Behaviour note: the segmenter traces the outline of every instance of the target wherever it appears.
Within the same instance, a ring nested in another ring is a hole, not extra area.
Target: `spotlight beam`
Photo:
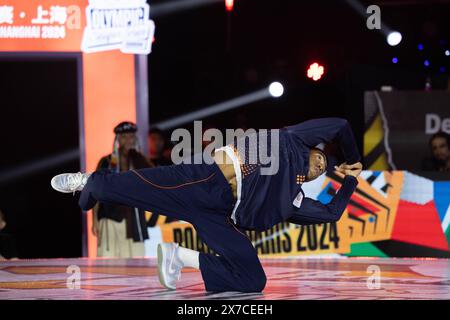
[[[19,166],[0,171],[0,184],[3,184],[9,181],[19,179],[53,167],[78,159],[80,155],[79,149],[72,149],[59,154],[54,155],[50,157],[37,161],[30,162]]]
[[[172,118],[168,120],[159,122],[152,125],[162,130],[172,129],[178,126],[192,121],[202,119],[212,115],[236,108],[258,101],[268,98],[272,96],[268,88],[266,88],[244,95],[213,105],[179,116]]]

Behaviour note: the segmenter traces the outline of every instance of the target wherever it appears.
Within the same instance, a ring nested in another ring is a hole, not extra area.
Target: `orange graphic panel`
[[[83,33],[86,24],[85,11],[89,0],[3,0],[0,4],[0,45],[1,51],[24,52],[24,51],[43,52],[79,52]]]

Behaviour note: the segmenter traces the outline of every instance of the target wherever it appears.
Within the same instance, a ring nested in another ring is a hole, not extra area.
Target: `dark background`
[[[20,59],[13,61],[9,59],[0,60],[0,89],[2,100],[0,127],[0,134],[2,138],[0,164],[0,172],[6,172],[21,165],[29,164],[78,147],[78,113],[77,72],[75,60],[58,59],[57,61]],[[74,160],[0,183],[0,208],[6,216],[7,226],[4,231],[15,235],[18,254],[22,258],[72,257],[81,255],[81,213],[74,197],[58,195],[50,186],[50,180],[52,176],[61,172],[75,172],[79,170],[79,160]]]
[[[390,85],[397,89],[424,90],[426,76],[431,76],[433,89],[446,89],[448,85],[449,58],[442,53],[449,47],[450,2],[446,1],[362,1],[363,5],[380,4],[382,21],[403,34],[403,40],[399,46],[390,48],[380,31],[366,29],[366,20],[343,1],[300,1],[236,0],[233,12],[227,13],[222,2],[179,12],[152,17],[156,25],[155,41],[149,61],[150,124],[266,87],[271,81],[281,81],[285,87],[285,93],[280,99],[268,99],[206,119],[210,125],[224,129],[237,127],[274,128],[300,122],[313,117],[336,116],[348,118],[354,129],[359,146],[362,152],[363,122],[363,91],[376,90],[382,85]],[[76,61],[71,59],[23,61],[0,58],[0,90],[1,100],[0,133],[2,138],[0,172],[74,148],[78,146],[77,82]],[[81,256],[81,215],[74,196],[62,196],[51,190],[49,183],[51,177],[59,172],[80,170],[77,160],[0,184],[0,208],[5,212],[9,224],[8,231],[16,235],[20,258],[72,257]],[[314,82],[306,77],[307,67],[313,62],[318,62],[325,66],[325,75],[320,81]],[[151,8],[168,1],[150,1]],[[425,46],[423,52],[416,49],[419,42]],[[426,68],[422,62],[428,58],[431,66]],[[391,63],[394,56],[400,60],[398,64]]]

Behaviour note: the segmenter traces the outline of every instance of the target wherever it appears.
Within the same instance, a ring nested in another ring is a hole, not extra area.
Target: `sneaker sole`
[[[57,177],[62,176],[60,175],[64,175],[62,174],[56,176],[51,179],[51,185],[53,189],[59,192],[64,193],[72,193],[72,191],[63,190],[56,187],[56,183],[55,182]]]
[[[163,268],[163,261],[165,260],[164,257],[165,250],[163,249],[161,244],[158,244],[157,252],[158,268],[158,272],[160,283],[165,287],[170,290],[175,290],[176,288],[168,285],[165,280],[166,276],[165,272],[165,268]]]

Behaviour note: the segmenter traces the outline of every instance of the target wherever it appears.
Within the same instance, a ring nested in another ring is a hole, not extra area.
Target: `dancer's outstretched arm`
[[[345,162],[349,164],[354,164],[360,161],[360,156],[351,127],[347,120],[340,118],[321,118],[319,119],[314,119],[306,121],[296,125],[286,127],[287,131],[294,139],[300,143],[302,143],[311,148],[316,146],[321,143],[328,143],[333,141],[337,142],[341,149],[345,159]]]
[[[294,206],[295,214],[287,221],[292,223],[301,225],[310,224],[317,224],[338,221],[341,217],[350,200],[351,196],[355,190],[358,183],[357,178],[361,172],[362,168],[362,164],[359,162],[353,165],[341,165],[340,167],[336,167],[337,172],[345,175],[343,183],[339,190],[328,204],[324,204],[319,201],[304,197],[301,201],[300,207],[298,208]]]

